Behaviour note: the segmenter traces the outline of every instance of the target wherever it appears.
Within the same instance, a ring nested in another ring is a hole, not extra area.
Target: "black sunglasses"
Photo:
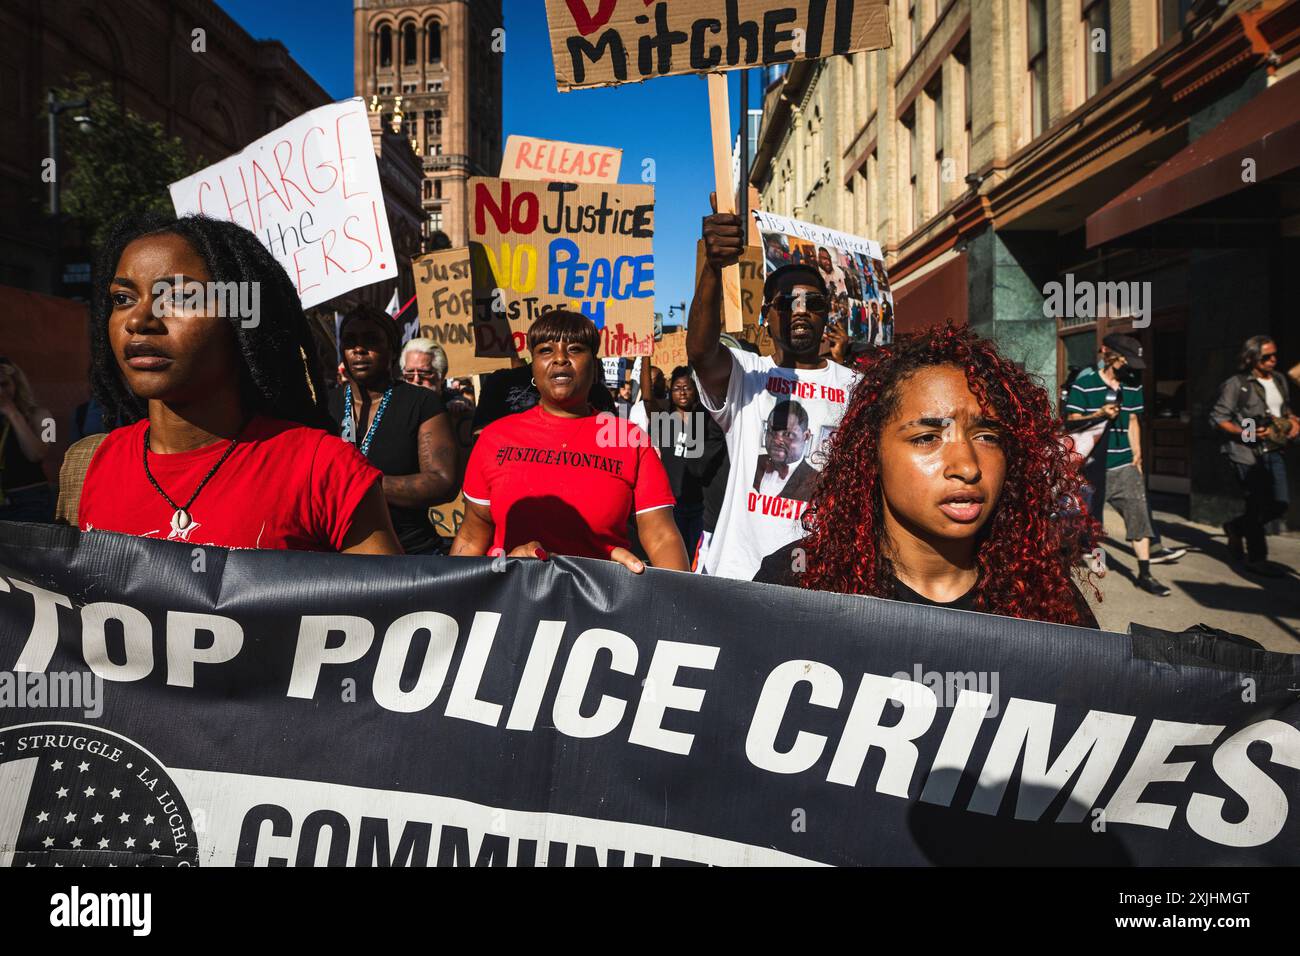
[[[775,296],[771,304],[780,312],[784,314],[790,314],[797,300],[802,299],[805,307],[809,312],[822,313],[829,311],[830,303],[828,297],[818,293],[796,294],[785,293]]]

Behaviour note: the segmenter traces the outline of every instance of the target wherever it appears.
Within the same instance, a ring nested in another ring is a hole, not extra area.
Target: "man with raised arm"
[[[770,358],[726,347],[721,342],[722,268],[738,261],[744,249],[745,227],[739,215],[714,213],[702,221],[706,265],[700,275],[688,318],[687,351],[702,402],[725,433],[731,464],[725,497],[715,530],[702,547],[696,569],[701,573],[751,580],[764,557],[803,536],[802,516],[808,505],[808,489],[800,482],[801,497],[786,495],[787,487],[775,488],[776,482],[761,482],[755,491],[755,475],[761,472],[770,445],[786,446],[793,436],[805,441],[803,460],[818,473],[825,462],[828,440],[835,431],[859,374],[819,354],[831,304],[824,278],[813,264],[789,264],[770,272],[763,286],[763,313],[776,349]],[[778,403],[796,401],[808,418],[772,414]],[[768,434],[773,429],[797,428],[801,435]]]

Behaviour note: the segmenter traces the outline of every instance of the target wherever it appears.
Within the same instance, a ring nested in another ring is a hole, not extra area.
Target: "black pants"
[[[1241,535],[1245,540],[1248,561],[1266,560],[1268,551],[1265,525],[1285,514],[1289,505],[1289,494],[1285,461],[1281,451],[1264,452],[1252,465],[1233,463],[1245,500],[1245,513],[1229,521],[1225,527],[1232,533]]]

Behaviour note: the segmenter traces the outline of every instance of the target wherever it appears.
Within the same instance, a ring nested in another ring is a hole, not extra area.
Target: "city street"
[[[1285,901],[1240,877],[1300,860],[1300,0],[203,0],[0,0],[0,537],[0,875],[14,871],[5,911],[42,930],[100,927],[218,945],[173,868],[276,868],[310,900],[321,892],[286,868],[427,868],[887,867],[885,904],[912,899],[926,927],[996,919],[984,937],[1015,946],[1099,927],[1239,928]],[[331,934],[341,919],[230,878],[212,899],[233,933]],[[388,878],[351,903],[367,925],[410,915]],[[999,872],[903,885],[896,871],[975,866]],[[1153,884],[1137,867],[1192,873]]]
[[[1090,601],[1102,628],[1126,633],[1130,621],[1177,632],[1201,623],[1254,639],[1270,650],[1300,654],[1300,582],[1294,570],[1300,566],[1300,535],[1293,532],[1269,538],[1270,560],[1290,571],[1288,578],[1260,578],[1229,562],[1225,536],[1220,528],[1191,522],[1173,513],[1155,510],[1155,524],[1167,547],[1186,546],[1189,553],[1177,562],[1152,566],[1153,574],[1173,592],[1168,598],[1155,598],[1133,586],[1137,565],[1131,549],[1123,540],[1123,521],[1115,510],[1108,507],[1105,518],[1108,539],[1103,545],[1109,555],[1109,574],[1098,584],[1104,596],[1100,602]]]

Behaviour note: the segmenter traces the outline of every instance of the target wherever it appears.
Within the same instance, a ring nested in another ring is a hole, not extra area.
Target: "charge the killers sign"
[[[396,277],[397,270],[365,103],[358,97],[314,109],[250,144],[242,151],[168,187],[177,215],[200,213],[239,224],[256,234],[278,260],[294,282],[305,309],[356,288]]]
[[[1300,864],[1300,655],[1272,654],[1194,635],[1119,635],[866,598],[825,594],[650,569],[636,578],[609,561],[517,561],[328,555],[207,548],[201,563],[187,545],[49,526],[0,524],[0,671],[95,672],[105,680],[101,718],[51,706],[0,709],[0,864],[464,866],[878,864]]]

